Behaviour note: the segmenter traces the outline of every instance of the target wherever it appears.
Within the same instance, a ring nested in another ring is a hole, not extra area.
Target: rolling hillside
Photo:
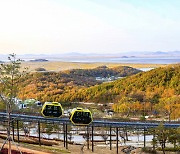
[[[140,72],[142,71],[126,66],[121,66],[110,69],[105,66],[103,66],[93,69],[76,69],[55,73],[57,72],[44,72],[32,73],[30,74],[25,78],[21,81],[21,86],[19,96],[21,99],[34,98],[39,100],[43,102],[48,101],[60,101],[61,96],[64,96],[66,99],[68,94],[70,96],[69,97],[75,93],[81,88],[86,88],[91,86],[98,85],[102,83],[102,81],[98,81],[97,82],[96,77],[112,77],[110,76],[120,77],[129,76]]]
[[[76,101],[84,101],[103,102],[116,102],[116,100],[124,96],[130,95],[130,94],[138,92],[146,93],[147,92],[157,93],[160,97],[166,89],[170,89],[174,91],[174,94],[179,95],[180,93],[180,65],[171,65],[173,66],[169,66],[152,70],[148,72],[142,72],[132,76],[119,80],[109,83],[105,83],[88,88],[85,88],[80,90],[69,98],[66,100],[70,99],[72,102],[75,98]],[[64,98],[62,97],[66,97],[66,95],[61,97]]]
[[[148,72],[142,72],[113,82],[100,84],[101,85],[96,85],[89,88],[83,88],[70,93],[72,94],[65,93],[61,95],[58,99],[58,101],[63,102],[76,102],[80,101],[89,102],[94,102],[107,104],[112,102],[114,103],[112,107],[114,111],[119,112],[122,114],[127,116],[132,115],[132,116],[137,115],[152,115],[156,116],[159,115],[169,117],[168,119],[175,119],[180,118],[180,65],[178,64],[176,65],[170,65],[166,67],[160,68],[155,69]]]

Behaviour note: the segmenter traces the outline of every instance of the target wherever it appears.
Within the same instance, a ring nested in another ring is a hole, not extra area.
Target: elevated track
[[[159,122],[140,122],[136,121],[132,122],[133,121],[129,122],[121,122],[106,120],[98,120],[94,119],[92,123],[90,125],[96,126],[99,127],[107,127],[111,126],[112,127],[129,127],[146,128],[152,128],[156,127],[161,123]],[[15,120],[31,122],[38,122],[53,123],[57,123],[62,124],[66,123],[67,124],[71,124],[70,120],[67,118],[47,118],[40,116],[36,116],[20,114],[11,114],[11,118]],[[163,122],[163,124],[165,127],[174,128],[180,127],[180,123],[171,123]],[[4,112],[0,112],[0,121],[5,121],[7,116],[7,113]]]

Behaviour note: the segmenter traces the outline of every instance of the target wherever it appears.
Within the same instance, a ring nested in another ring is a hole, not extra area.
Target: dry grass
[[[20,142],[19,147],[19,149],[23,152],[35,154],[70,154],[68,153],[75,154],[117,154],[116,141],[113,141],[112,148],[112,150],[110,150],[110,147],[103,142],[102,143],[94,142],[94,150],[92,153],[92,145],[90,141],[89,149],[87,148],[87,144],[86,142],[84,146],[82,145],[68,144],[68,148],[67,150],[64,146],[64,143],[61,141],[50,140],[46,140],[46,142],[55,143],[57,143],[51,146],[47,146],[43,145],[39,146],[38,144],[31,144]],[[131,154],[144,154],[147,152],[142,152],[141,148],[137,148],[132,151],[131,150]],[[123,154],[122,150],[123,148],[127,148],[127,146],[121,146],[119,142],[118,150],[118,154]],[[17,147],[13,144],[12,143],[12,148],[13,150],[17,150]],[[0,138],[0,147],[1,147],[4,140]],[[165,152],[168,154],[175,154],[178,152]],[[158,154],[162,154],[162,151],[158,151]],[[21,136],[21,139],[25,140],[24,137]],[[6,143],[5,148],[8,148],[8,146]],[[83,152],[82,150],[83,148]],[[16,143],[17,145],[17,142]]]
[[[51,61],[53,62],[48,61],[50,62],[24,62],[22,63],[22,67],[28,67],[29,69],[29,71],[35,71],[35,69],[40,68],[44,68],[48,71],[59,71],[73,69],[90,69],[95,68],[99,66],[106,65],[106,66],[111,68],[119,66],[128,66],[136,68],[152,68],[163,67],[167,65],[159,64],[129,64],[111,63],[89,63],[71,62],[63,62],[57,61],[59,62]]]
[[[40,145],[42,146],[32,144],[22,143],[19,144],[19,149],[23,152],[25,152],[35,154],[67,154],[69,153],[74,154],[98,154],[102,153],[105,154],[116,154],[116,149],[117,151],[115,144],[112,149],[111,151],[109,147],[110,146],[105,146],[104,144],[97,146],[96,144],[94,147],[94,152],[92,152],[92,149],[90,144],[90,149],[87,149],[87,146],[84,146],[83,151],[83,153],[82,152],[82,145],[76,145],[68,144],[68,149],[67,149],[63,146],[63,142],[59,142],[59,145],[52,146],[48,146]],[[133,154],[139,154],[141,153],[141,149],[138,148],[132,151]],[[124,148],[121,146],[119,146],[118,150],[120,154],[123,152],[121,150]],[[15,150],[17,150],[17,147],[14,145],[12,145],[12,149]],[[2,140],[0,140],[0,147],[2,144]],[[6,148],[9,146],[7,145],[4,147]]]

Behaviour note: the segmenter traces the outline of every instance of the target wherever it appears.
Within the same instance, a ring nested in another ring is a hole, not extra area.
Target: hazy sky
[[[53,53],[76,52],[113,53],[131,51],[167,51],[180,50],[180,0],[0,0],[0,53],[10,53],[14,52],[18,54],[31,53]]]

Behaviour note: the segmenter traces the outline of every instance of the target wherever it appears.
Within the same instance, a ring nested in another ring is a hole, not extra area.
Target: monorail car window
[[[59,104],[57,103],[53,103],[47,102],[49,103],[45,103],[43,106],[42,111],[43,116],[50,117],[60,117],[62,114],[62,108],[59,102]]]

